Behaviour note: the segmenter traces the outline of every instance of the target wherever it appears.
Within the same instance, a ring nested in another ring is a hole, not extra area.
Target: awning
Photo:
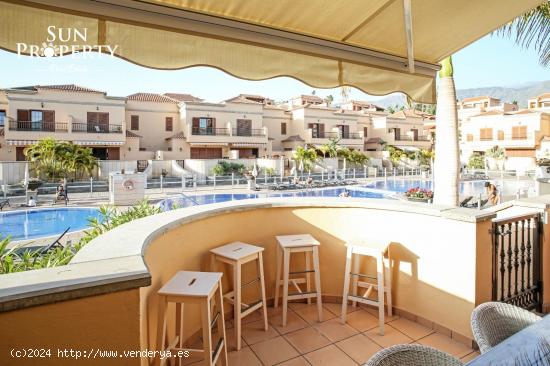
[[[444,0],[319,0],[314,2],[290,0],[267,1],[257,0],[72,0],[30,0],[26,1],[0,0],[0,48],[29,55],[32,46],[37,46],[40,53],[70,53],[73,46],[82,51],[86,45],[148,67],[164,69],[176,69],[205,64],[220,69],[241,78],[256,80],[288,75],[315,87],[325,88],[348,85],[379,95],[402,90],[417,102],[435,102],[435,76],[439,61],[541,3],[543,0]],[[61,28],[74,29],[70,39],[56,37],[50,46],[46,41]],[[85,41],[74,32],[84,33],[86,28]]]
[[[252,147],[250,148],[257,147],[265,147],[266,143],[231,143],[231,147]]]
[[[221,147],[228,146],[228,143],[209,142],[194,142],[190,143],[190,146],[195,147],[199,147],[212,146]]]
[[[75,145],[92,146],[119,146],[124,145],[125,142],[121,141],[75,141],[73,142]]]
[[[6,140],[6,142],[8,145],[15,146],[25,146],[35,144],[39,141],[37,140]]]

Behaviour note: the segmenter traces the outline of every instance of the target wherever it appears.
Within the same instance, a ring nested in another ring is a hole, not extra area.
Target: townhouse
[[[461,161],[466,163],[473,152],[483,154],[495,145],[505,149],[505,169],[529,170],[535,167],[537,157],[545,140],[550,134],[550,110],[545,110],[543,105],[537,105],[532,103],[541,103],[545,95],[528,100],[528,106],[534,108],[518,109],[516,104],[503,103],[486,106],[476,107],[477,113],[461,114],[459,109],[459,117],[461,121]]]
[[[219,103],[210,103],[189,94],[173,93],[160,94],[141,92],[124,97],[109,96],[105,92],[75,85],[51,85],[10,88],[0,91],[0,160],[9,161],[24,160],[24,148],[46,137],[91,147],[95,156],[102,160],[165,160],[239,158],[292,156],[293,151],[299,146],[321,146],[336,138],[341,146],[360,151],[380,150],[382,145],[372,141],[419,148],[430,148],[430,142],[424,134],[422,124],[431,118],[414,111],[404,111],[389,115],[380,107],[365,101],[351,101],[336,108],[315,95],[301,95],[280,103],[260,95],[241,94]]]

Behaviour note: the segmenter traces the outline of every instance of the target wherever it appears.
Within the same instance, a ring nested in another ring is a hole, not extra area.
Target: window
[[[215,118],[209,118],[201,117],[199,118],[196,117],[192,119],[192,135],[215,135]]]
[[[5,110],[0,110],[0,127],[3,127],[5,124],[6,113]]]
[[[323,138],[325,137],[324,128],[324,124],[316,123],[312,123],[314,124],[308,124],[308,129],[309,127],[312,131],[312,138]]]
[[[504,131],[502,130],[498,130],[497,135],[497,139],[499,140],[503,140],[505,139],[504,135]]]
[[[286,130],[287,126],[286,123],[281,123],[281,135],[286,135],[287,133],[287,128]]]
[[[363,129],[364,134],[364,138],[367,138],[368,136],[368,129],[369,128],[365,127]]]
[[[168,151],[172,151],[172,147],[168,147],[167,150]]]
[[[338,130],[339,128],[340,137],[345,139],[349,138],[349,126],[347,125],[337,125]]]
[[[472,142],[473,140],[473,134],[468,134],[467,133],[466,138],[468,142]]]
[[[512,129],[512,139],[517,139],[515,140],[522,139],[527,139],[527,126],[513,126]]]
[[[140,146],[139,151],[147,151],[145,147],[141,147]]]
[[[171,117],[166,117],[165,122],[165,131],[173,131],[173,118]]]
[[[131,130],[139,130],[139,116],[137,115],[132,115],[131,118]]]
[[[492,140],[493,138],[493,132],[492,128],[481,128],[480,131],[480,140]]]

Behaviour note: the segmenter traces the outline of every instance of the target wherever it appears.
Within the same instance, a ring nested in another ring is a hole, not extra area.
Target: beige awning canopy
[[[347,85],[356,87],[371,94],[382,95],[397,91],[405,92],[416,101],[430,103],[435,101],[435,76],[439,61],[539,4],[542,0],[279,0],[144,0],[34,0],[30,1],[0,0],[0,48],[29,55],[33,44],[43,51],[55,34],[54,49],[62,53],[70,52],[70,47],[103,46],[104,54],[112,51],[117,56],[147,67],[163,69],[176,69],[199,65],[216,67],[240,78],[257,80],[289,75],[315,87],[326,88]],[[73,30],[69,38],[68,27]]]

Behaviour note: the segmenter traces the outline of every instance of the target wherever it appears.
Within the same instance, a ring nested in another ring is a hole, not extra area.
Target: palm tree
[[[550,66],[550,0],[539,6],[500,28],[496,33],[504,36],[511,37],[515,37],[516,44],[526,48],[530,47],[534,43],[534,48],[539,54],[539,62],[544,66]]]
[[[328,107],[330,107],[334,100],[334,97],[331,95],[329,95],[325,97],[325,101]]]
[[[340,94],[344,103],[348,102],[350,97],[351,91],[351,87],[349,86],[342,86],[340,89]]]
[[[317,154],[315,149],[311,148],[306,148],[299,146],[294,153],[293,158],[296,162],[297,166],[302,166],[307,172],[311,172],[314,165],[317,160]]]
[[[437,137],[435,145],[434,190],[434,203],[454,206],[458,206],[459,194],[458,190],[459,172],[458,121],[456,103],[456,93],[453,75],[452,59],[449,57],[441,61],[442,67],[439,73],[439,87],[437,95],[437,111],[436,115]]]

